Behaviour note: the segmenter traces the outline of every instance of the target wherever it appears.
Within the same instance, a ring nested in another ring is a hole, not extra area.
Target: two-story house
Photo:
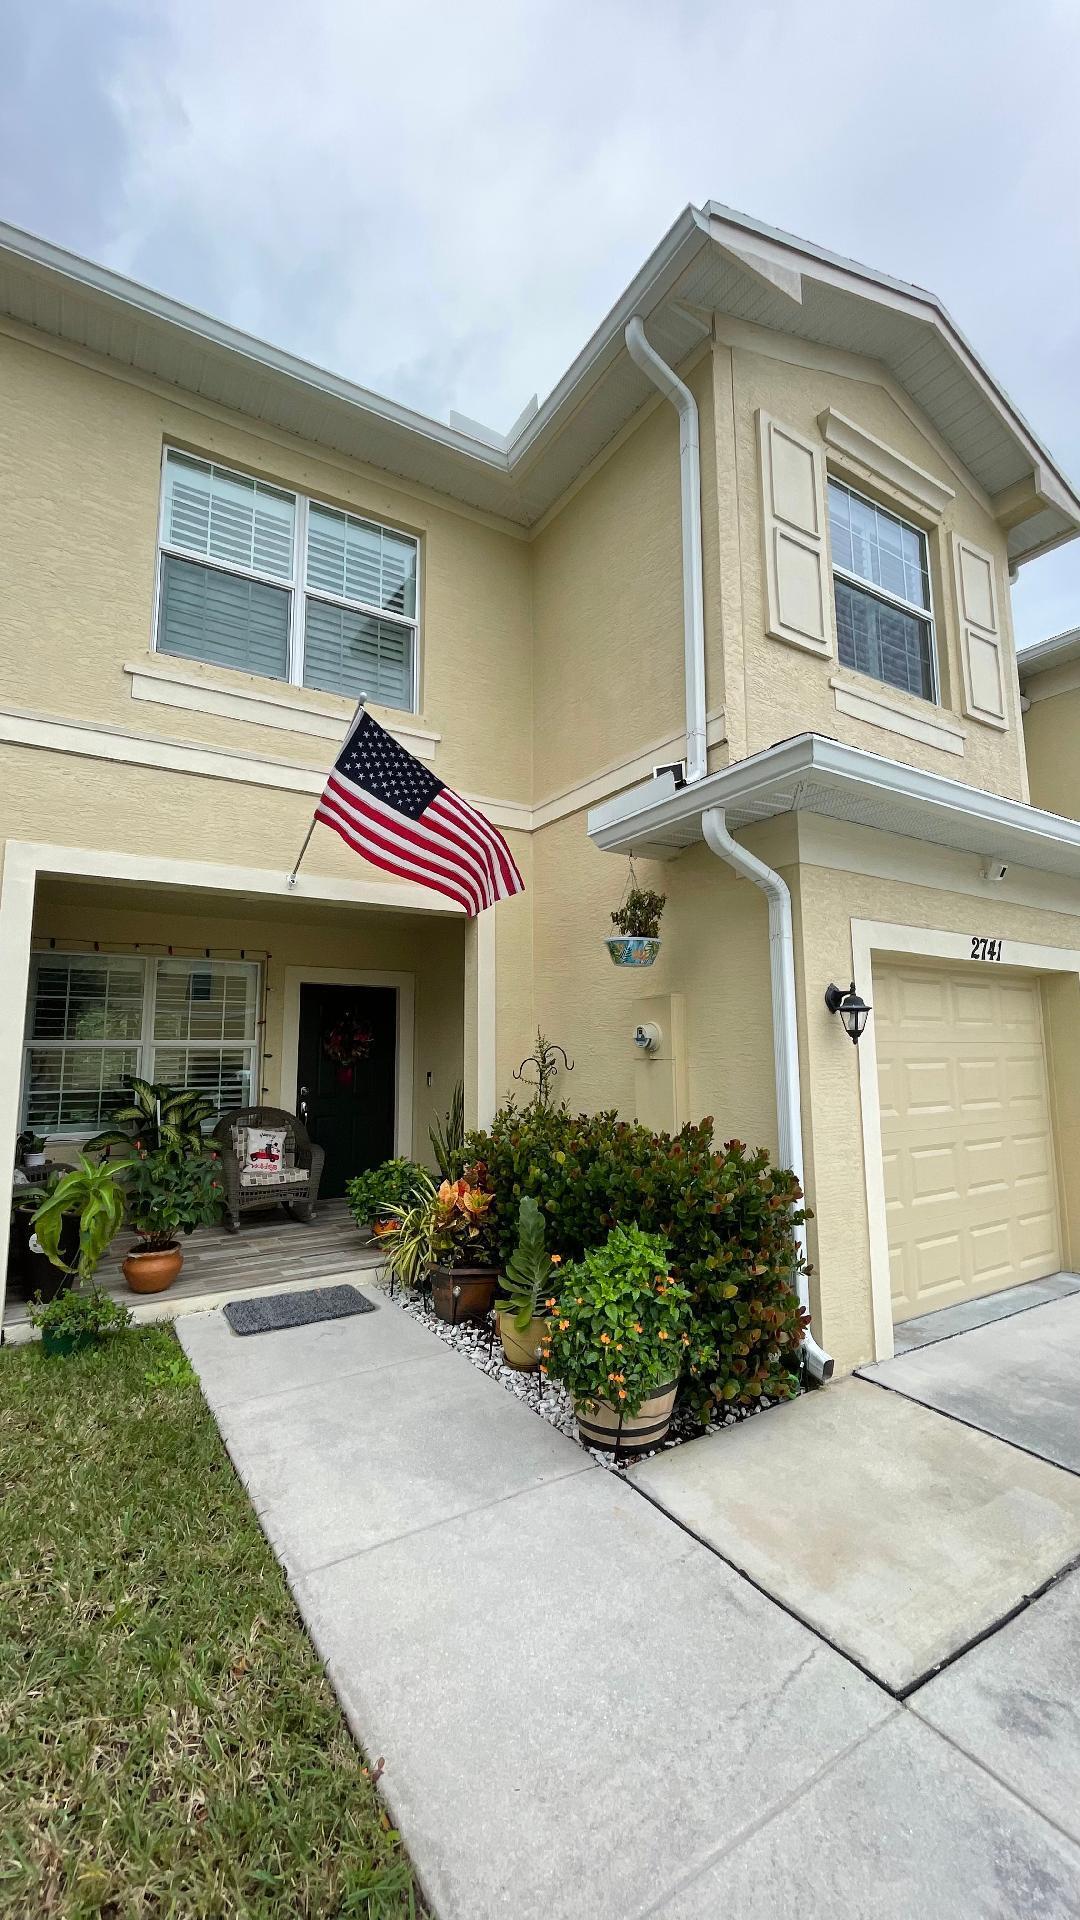
[[[306,1112],[328,1148],[328,1187],[394,1149],[423,1156],[428,1122],[463,1076],[470,1119],[487,1118],[541,1026],[576,1062],[566,1097],[670,1127],[711,1112],[719,1135],[764,1143],[802,1173],[810,1206],[811,1299],[818,1370],[891,1353],[894,1321],[1080,1263],[1080,826],[1030,805],[1009,603],[1009,572],[1080,530],[1080,500],[933,296],[710,205],[683,213],[544,404],[531,404],[505,438],[458,417],[442,425],[16,231],[0,232],[1,660],[0,1135],[30,1124],[61,1154],[100,1123],[126,1073],[201,1086],[225,1106],[259,1098]],[[371,869],[318,828],[294,888],[287,883],[326,770],[360,696],[406,746],[485,811],[508,837],[528,891],[471,922],[444,898]],[[651,973],[613,969],[603,942],[632,852],[640,881],[667,893],[661,953]],[[337,1098],[328,1037],[346,1012],[362,1014],[374,1038],[359,1100]],[[857,1048],[825,997],[834,984],[871,1007]]]

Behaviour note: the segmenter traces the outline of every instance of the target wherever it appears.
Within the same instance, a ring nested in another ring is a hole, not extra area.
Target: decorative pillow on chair
[[[241,1169],[246,1172],[276,1173],[282,1171],[287,1129],[275,1129],[248,1127],[245,1131],[246,1135]]]

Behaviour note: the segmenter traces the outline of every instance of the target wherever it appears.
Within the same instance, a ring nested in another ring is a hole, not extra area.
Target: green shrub
[[[425,1171],[410,1159],[396,1158],[384,1162],[355,1176],[347,1183],[346,1192],[349,1209],[359,1227],[369,1226],[387,1209],[408,1205],[416,1192],[418,1176]]]
[[[764,1148],[752,1152],[736,1140],[714,1149],[712,1120],[686,1126],[674,1137],[621,1121],[614,1112],[575,1116],[557,1107],[517,1110],[511,1102],[498,1112],[489,1131],[471,1135],[466,1150],[487,1165],[502,1256],[508,1258],[516,1244],[520,1197],[533,1194],[546,1214],[548,1247],[567,1260],[579,1260],[588,1249],[602,1244],[612,1227],[622,1222],[664,1235],[670,1248],[671,1271],[690,1294],[694,1321],[691,1338],[710,1355],[698,1374],[684,1383],[683,1394],[704,1420],[720,1406],[748,1404],[758,1396],[790,1397],[799,1390],[799,1356],[803,1319],[792,1281],[798,1256],[794,1233],[801,1193],[793,1173],[773,1167]]]
[[[611,1231],[602,1247],[592,1249],[562,1270],[555,1310],[543,1349],[545,1372],[565,1385],[578,1404],[601,1401],[629,1416],[637,1414],[645,1400],[678,1377],[692,1352],[690,1295],[669,1273],[669,1251],[665,1237],[622,1224]]]
[[[83,1288],[69,1287],[45,1303],[38,1294],[27,1306],[27,1315],[32,1324],[40,1330],[58,1336],[99,1336],[121,1330],[129,1325],[131,1318],[130,1310],[98,1287]]]

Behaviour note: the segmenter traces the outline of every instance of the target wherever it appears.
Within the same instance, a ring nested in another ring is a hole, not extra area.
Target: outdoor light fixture
[[[825,994],[825,1005],[832,1014],[839,1013],[845,1029],[853,1043],[857,1045],[866,1026],[871,1008],[858,994],[853,980],[847,992],[830,983]]]

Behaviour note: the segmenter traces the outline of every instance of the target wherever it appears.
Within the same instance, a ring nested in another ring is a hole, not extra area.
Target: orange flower
[[[658,1334],[658,1340],[665,1341],[668,1337],[666,1330],[661,1329]]]
[[[605,1332],[600,1335],[600,1344],[607,1345],[611,1343],[611,1336]]]
[[[553,1309],[557,1306],[557,1301],[555,1297],[551,1297],[546,1300],[545,1304],[548,1309]]]
[[[552,1264],[558,1265],[562,1263],[562,1256],[557,1253],[552,1253],[550,1259]]]
[[[681,1336],[682,1343],[685,1345],[690,1345],[690,1336],[684,1331]]]
[[[559,1323],[560,1330],[564,1331],[568,1329],[570,1324],[569,1319],[562,1319]]]
[[[623,1401],[627,1397],[625,1388],[620,1388],[618,1391],[618,1398]]]
[[[638,1322],[634,1322],[631,1330],[636,1334],[641,1334],[643,1330],[642,1324]]]

